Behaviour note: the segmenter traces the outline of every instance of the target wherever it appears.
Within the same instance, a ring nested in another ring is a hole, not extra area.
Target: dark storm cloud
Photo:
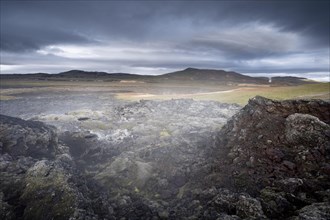
[[[126,3],[99,1],[94,2],[82,1],[52,1],[48,2],[36,1],[13,1],[5,2],[1,1],[1,35],[2,49],[6,50],[31,49],[38,49],[43,46],[58,43],[71,43],[77,41],[76,43],[82,43],[89,40],[86,36],[93,36],[90,38],[111,39],[119,39],[123,37],[134,41],[143,37],[144,34],[148,32],[148,28],[151,24],[152,19],[149,19],[149,14],[153,11],[152,7],[145,7],[138,3],[130,2],[127,7]]]
[[[219,18],[224,17],[230,18],[229,20],[237,22],[248,21],[256,21],[276,24],[277,26],[281,27],[282,31],[293,32],[298,32],[306,35],[311,38],[314,43],[323,46],[329,46],[329,28],[330,23],[329,18],[329,9],[330,5],[329,1],[320,1],[316,0],[304,1],[284,1],[246,1],[245,5],[238,1],[233,4],[229,4],[230,8],[234,8],[234,10],[226,10],[225,14],[219,14]]]
[[[16,26],[17,28],[7,32],[2,32],[1,37],[0,48],[5,51],[20,52],[28,52],[28,51],[41,49],[44,46],[60,43],[89,43],[93,41],[87,38],[76,33],[71,33],[67,31],[47,29],[48,28],[42,29],[31,27],[28,28],[24,27],[20,27]],[[21,34],[24,33],[24,35]]]
[[[317,2],[313,1],[269,2],[243,1],[237,2],[181,2],[116,2],[96,1],[92,2],[84,1],[53,1],[47,2],[19,1],[1,2],[1,25],[2,41],[8,42],[6,49],[11,45],[15,47],[27,34],[27,40],[22,42],[31,48],[53,43],[79,41],[84,39],[80,34],[92,34],[101,38],[108,37],[117,39],[123,37],[133,41],[142,39],[149,40],[154,37],[163,38],[171,38],[179,33],[179,37],[186,37],[183,32],[195,32],[194,28],[199,28],[204,31],[203,27],[217,28],[221,29],[248,21],[271,22],[281,27],[283,31],[296,31],[307,34],[313,39],[313,43],[324,46],[329,44],[329,2],[323,1]]]
[[[38,62],[46,65],[47,61],[51,65],[56,62],[64,68],[77,67],[85,68],[104,69],[108,65],[107,70],[118,69],[133,71],[137,68],[151,68],[172,69],[190,66],[208,68],[221,68],[256,72],[284,70],[288,72],[293,69],[298,70],[298,62],[304,62],[303,69],[307,71],[321,69],[326,71],[328,67],[329,49],[329,1],[309,1],[148,1],[1,1],[1,64],[6,65],[14,63],[23,67],[28,64],[37,66]],[[15,69],[13,65],[6,70],[2,68],[1,72],[8,72]],[[295,62],[286,62],[285,59],[291,59]],[[310,59],[316,61],[306,65]],[[286,64],[286,69],[279,65]],[[48,66],[43,66],[46,72]]]

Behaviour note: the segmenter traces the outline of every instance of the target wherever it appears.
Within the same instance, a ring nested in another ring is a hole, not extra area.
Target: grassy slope
[[[297,86],[273,87],[246,88],[243,88],[229,93],[223,94],[198,95],[192,98],[200,100],[215,100],[223,102],[233,103],[237,103],[243,105],[247,104],[248,100],[253,97],[257,95],[263,96],[268,98],[281,100],[285,99],[304,98],[315,98],[330,99],[330,83],[320,83],[316,84],[309,84]]]
[[[130,100],[134,101],[142,99],[148,99],[159,100],[177,98],[192,98],[198,100],[213,100],[230,103],[237,103],[243,105],[247,103],[249,99],[257,95],[260,95],[268,98],[277,99],[310,98],[330,99],[330,83],[307,84],[298,86],[278,86],[274,87],[249,85],[237,87],[233,86],[221,86],[197,83],[132,83],[104,82],[94,81],[90,82],[68,81],[57,81],[13,80],[1,80],[0,85],[1,88],[12,87],[11,89],[0,89],[0,100],[8,100],[19,97],[19,93],[33,92],[31,91],[41,92],[53,90],[78,90],[82,92],[91,91],[110,92],[114,90],[128,90],[133,92],[127,93],[123,92],[116,95],[118,99]],[[230,90],[230,92],[223,93],[214,91],[223,91]],[[201,88],[205,91],[209,91],[211,93],[201,92]]]
[[[223,93],[197,94],[173,95],[164,95],[136,96],[133,94],[118,94],[117,98],[121,99],[130,100],[134,101],[142,99],[147,99],[160,100],[176,98],[192,98],[196,100],[212,100],[229,103],[237,103],[241,105],[247,104],[248,100],[253,97],[258,95],[273,99],[283,100],[283,99],[306,98],[313,98],[330,99],[330,83],[319,83],[315,84],[309,84],[297,86],[287,86],[265,87],[253,87],[255,86],[247,87],[239,87],[229,92]]]

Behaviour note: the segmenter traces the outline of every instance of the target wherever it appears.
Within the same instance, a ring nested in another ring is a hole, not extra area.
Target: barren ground
[[[0,160],[4,175],[1,185],[3,205],[15,216],[24,216],[28,219],[43,218],[51,218],[55,216],[75,216],[74,219],[96,219],[101,218],[114,219],[122,217],[133,219],[147,218],[158,219],[175,219],[183,217],[190,219],[204,218],[209,219],[224,218],[230,215],[237,219],[254,216],[265,217],[259,201],[245,194],[236,194],[221,187],[232,187],[228,177],[222,177],[233,167],[251,163],[244,160],[248,153],[244,153],[237,159],[227,161],[225,153],[229,148],[220,152],[215,151],[219,148],[219,139],[225,138],[223,127],[232,116],[239,111],[249,98],[259,94],[278,99],[291,98],[329,98],[329,83],[292,86],[272,87],[268,85],[249,85],[223,86],[192,84],[164,84],[133,82],[115,82],[42,81],[9,81],[1,81],[0,114],[21,118],[27,120],[40,121],[53,127],[44,128],[37,122],[25,121],[4,116],[1,144],[4,150],[13,149],[12,155],[19,154],[16,159],[8,154],[2,154]],[[244,132],[259,126],[249,125],[260,121],[256,119],[250,120],[250,111],[260,108],[266,108],[265,113],[277,106],[282,110],[287,105],[260,98],[256,98],[236,118],[243,114],[241,129],[227,129],[227,134],[232,134],[235,143],[232,149],[236,149],[236,138],[246,137],[242,134],[236,136],[236,132]],[[55,142],[55,161],[48,158],[34,159],[35,155],[22,155],[14,150],[24,147],[20,142],[33,143],[31,147],[38,147],[37,140],[47,143]],[[264,137],[252,131],[248,138],[257,136],[250,146],[263,142]],[[232,183],[245,186],[250,178],[241,179],[239,175]],[[65,195],[52,206],[46,205],[49,198],[52,202],[60,192]],[[282,216],[276,210],[266,214],[270,216]],[[264,135],[270,135],[266,142],[272,144],[273,132]],[[213,182],[225,184],[218,189],[214,188]],[[225,156],[217,161],[217,154]],[[49,132],[42,133],[37,129],[44,129]],[[214,211],[215,206],[219,212],[228,214],[220,214]],[[309,105],[307,100],[300,105]],[[262,204],[265,211],[269,206]],[[40,207],[50,209],[40,211]],[[12,188],[13,183],[20,185]],[[80,171],[73,171],[73,166]],[[238,151],[244,152],[248,147]],[[239,158],[243,161],[236,164]],[[294,215],[288,212],[285,216]],[[269,116],[265,116],[263,120],[267,120]],[[32,199],[40,194],[40,198]],[[22,202],[30,207],[22,206]],[[289,102],[289,106],[296,104]],[[228,170],[221,170],[227,166]],[[280,116],[282,124],[284,119]],[[268,124],[273,124],[277,119]]]

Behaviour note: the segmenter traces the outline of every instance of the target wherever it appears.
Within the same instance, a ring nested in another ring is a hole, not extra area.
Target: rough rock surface
[[[260,97],[256,97],[225,124],[228,118],[238,111],[239,106],[208,102],[198,102],[191,100],[147,101],[111,106],[107,110],[74,112],[35,115],[33,118],[47,123],[28,121],[6,116],[0,116],[0,219],[180,219],[329,219],[330,195],[330,153],[329,149],[330,133],[329,102],[319,101],[274,101]]]
[[[212,153],[218,157],[213,161],[214,169],[205,178],[204,185],[229,188],[234,191],[245,192],[257,198],[261,202],[265,215],[270,218],[284,218],[295,215],[296,211],[305,206],[318,202],[326,202],[324,206],[329,207],[329,198],[330,178],[329,173],[330,151],[330,103],[325,101],[307,100],[274,101],[260,97],[255,97],[237,114],[225,125],[219,135],[218,146]],[[327,209],[321,209],[319,216],[327,215]]]
[[[2,154],[7,153],[14,157],[21,156],[31,156],[39,158],[46,157],[55,157],[55,146],[57,142],[57,136],[54,128],[50,126],[47,126],[40,122],[32,121],[27,121],[17,118],[10,117],[8,116],[0,115],[0,150]]]
[[[79,173],[71,156],[67,153],[69,150],[67,146],[59,144],[55,128],[44,124],[40,122],[27,121],[16,118],[0,115],[0,124],[1,130],[0,135],[1,139],[0,166],[0,215],[1,219],[68,219],[75,216],[79,219],[102,217],[107,217],[107,215],[100,215],[97,209],[92,208],[94,203],[93,198],[101,196],[101,189],[95,190],[98,185],[92,181],[87,179]],[[102,206],[94,205],[99,207],[98,209],[102,209]],[[112,206],[107,204],[108,208]]]

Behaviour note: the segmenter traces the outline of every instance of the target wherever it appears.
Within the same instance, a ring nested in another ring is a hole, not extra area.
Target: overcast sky
[[[45,1],[1,1],[1,73],[13,73],[46,72],[53,73],[75,69],[114,72],[125,72],[141,74],[157,74],[169,72],[189,67],[231,70],[252,75],[292,75],[329,80],[329,1],[185,1]]]

